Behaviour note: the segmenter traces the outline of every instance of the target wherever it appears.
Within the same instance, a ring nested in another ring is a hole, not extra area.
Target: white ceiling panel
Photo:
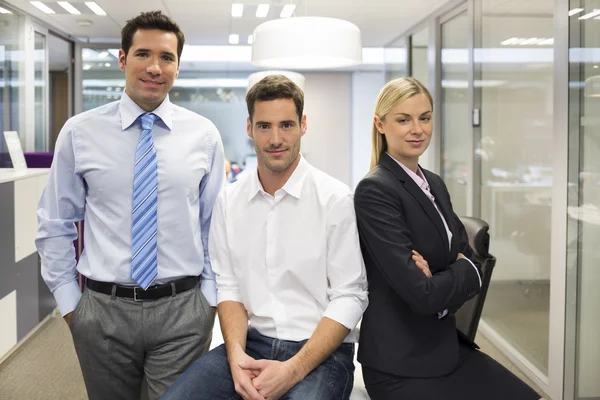
[[[245,4],[244,16],[238,20],[230,17],[232,0],[95,0],[109,15],[102,17],[91,14],[84,4],[84,0],[71,1],[84,15],[70,15],[53,1],[43,1],[58,13],[48,16],[31,5],[28,0],[8,0],[12,5],[36,17],[63,32],[82,38],[108,38],[118,43],[121,29],[127,20],[143,11],[154,10],[161,10],[173,18],[181,27],[189,44],[227,45],[229,33],[240,34],[240,43],[245,43],[248,37],[259,24],[269,19],[278,18],[282,6],[290,0],[235,0]],[[345,19],[356,24],[361,29],[364,47],[378,47],[383,46],[435,10],[445,4],[448,0],[298,0],[291,0],[297,7],[295,16],[321,16]],[[256,5],[260,3],[269,3],[271,7],[267,18],[261,19],[255,17]],[[91,21],[90,26],[81,26],[81,20]]]

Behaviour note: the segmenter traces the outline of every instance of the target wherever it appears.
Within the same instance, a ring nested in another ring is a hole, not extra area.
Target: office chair
[[[496,263],[496,259],[493,255],[489,254],[489,225],[484,221],[480,219],[471,217],[460,217],[469,238],[469,243],[475,254],[475,261],[480,263],[482,271],[482,286],[479,294],[467,302],[455,313],[457,328],[470,339],[474,340],[475,338],[494,267]]]

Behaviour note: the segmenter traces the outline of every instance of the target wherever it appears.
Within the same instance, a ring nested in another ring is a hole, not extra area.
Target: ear
[[[118,58],[119,66],[120,70],[124,72],[125,70],[126,61],[126,57],[125,53],[123,49],[120,49],[119,52]]]
[[[246,126],[247,131],[247,135],[252,139],[254,139],[252,129],[252,123],[250,117],[247,117],[247,128]]]
[[[306,121],[307,121],[306,115],[303,115],[301,121],[301,138],[305,134],[307,129],[307,125]]]
[[[374,123],[376,127],[380,134],[384,134],[383,122],[379,116],[378,115],[374,115]]]

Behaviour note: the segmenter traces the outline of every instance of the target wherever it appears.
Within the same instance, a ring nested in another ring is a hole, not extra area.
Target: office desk
[[[40,264],[34,241],[37,228],[36,208],[48,175],[48,169],[31,169],[18,173],[11,169],[0,169],[0,326],[0,359],[33,330],[46,316],[52,312],[56,305],[50,292],[41,278],[40,271]]]

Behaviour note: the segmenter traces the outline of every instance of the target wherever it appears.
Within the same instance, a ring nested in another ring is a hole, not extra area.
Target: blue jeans
[[[170,389],[163,395],[162,400],[239,400],[243,399],[235,392],[234,384],[227,359],[225,346],[221,345],[207,353],[196,361],[181,375]],[[348,400],[353,387],[354,362],[354,344],[342,343],[337,350],[303,380],[282,397],[281,400]],[[278,340],[261,335],[254,329],[249,329],[247,338],[246,353],[254,359],[264,359],[286,361],[298,353],[307,340],[299,342]]]

